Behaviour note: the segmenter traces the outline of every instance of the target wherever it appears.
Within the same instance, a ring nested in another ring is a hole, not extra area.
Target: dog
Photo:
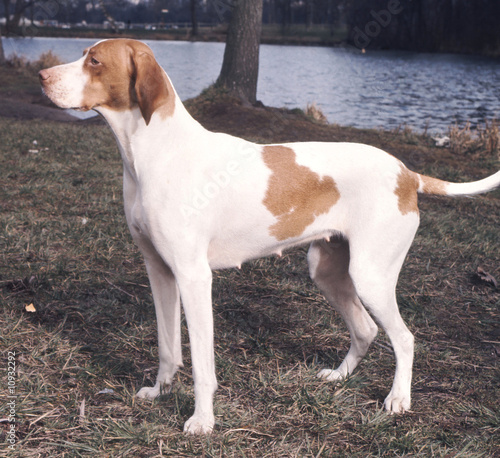
[[[395,353],[396,367],[393,386],[383,404],[388,412],[399,413],[410,409],[414,338],[400,317],[395,292],[398,276],[419,224],[417,193],[447,196],[460,196],[484,193],[500,186],[500,171],[489,177],[472,183],[451,183],[411,172],[401,161],[382,150],[362,144],[313,142],[259,145],[226,134],[209,132],[190,116],[148,46],[133,39],[103,40],[86,49],[80,60],[40,71],[39,77],[44,93],[60,108],[96,111],[104,117],[115,135],[123,162],[123,188],[126,219],[133,238],[143,255],[153,294],[158,326],[159,368],[155,386],[140,388],[138,398],[154,398],[171,382],[178,368],[182,366],[180,317],[182,304],[188,327],[192,358],[195,399],[194,413],[184,425],[184,431],[191,434],[209,433],[214,427],[213,399],[217,386],[214,361],[214,336],[211,293],[212,270],[240,266],[244,261],[281,252],[290,247],[310,243],[307,257],[311,276],[331,305],[340,313],[348,328],[351,339],[350,349],[338,368],[321,370],[317,376],[330,381],[341,380],[353,372],[377,334],[377,322],[389,336]]]

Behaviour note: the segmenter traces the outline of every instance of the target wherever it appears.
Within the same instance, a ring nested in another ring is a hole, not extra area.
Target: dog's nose
[[[50,76],[50,74],[47,69],[43,69],[45,70],[42,70],[38,73],[39,79],[42,82],[48,80]]]

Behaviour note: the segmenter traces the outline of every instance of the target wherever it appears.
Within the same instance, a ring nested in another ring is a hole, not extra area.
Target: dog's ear
[[[144,52],[138,52],[133,55],[133,59],[134,72],[133,76],[134,82],[133,87],[140,111],[147,125],[148,125],[154,112],[161,106],[167,103],[169,95],[168,87],[165,78],[164,72],[151,54]]]

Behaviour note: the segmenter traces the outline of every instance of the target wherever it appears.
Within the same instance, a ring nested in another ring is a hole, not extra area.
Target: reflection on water
[[[327,116],[330,122],[358,127],[382,127],[387,129],[406,124],[416,129],[428,128],[432,131],[445,131],[450,124],[470,121],[474,124],[500,116],[500,60],[474,56],[411,53],[407,52],[383,51],[361,53],[357,50],[344,48],[300,47],[262,45],[258,91],[258,98],[266,105],[305,108],[308,103],[315,102]],[[224,48],[223,43],[201,43],[148,41],[161,65],[165,68],[181,98],[185,99],[197,95],[217,78],[221,66]],[[96,41],[85,39],[57,39],[53,38],[13,39],[4,39],[4,47],[7,55],[15,53],[34,59],[49,49],[66,61],[71,61],[80,57],[83,49]]]

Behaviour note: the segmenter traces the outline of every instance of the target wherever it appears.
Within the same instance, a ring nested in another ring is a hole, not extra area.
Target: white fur
[[[338,187],[340,198],[327,213],[321,214],[296,237],[279,240],[269,233],[277,218],[263,204],[272,172],[262,158],[263,147],[232,136],[207,131],[187,113],[175,92],[175,111],[171,117],[155,112],[147,126],[138,107],[123,112],[101,107],[97,109],[109,123],[116,137],[124,164],[124,198],[126,218],[133,237],[144,256],[153,294],[158,322],[159,370],[155,386],[140,388],[137,397],[153,398],[159,395],[163,386],[171,384],[176,371],[182,364],[180,329],[181,299],[188,326],[192,356],[195,397],[195,414],[185,423],[185,431],[192,433],[209,433],[214,425],[213,396],[217,386],[214,361],[212,303],[211,299],[212,269],[235,267],[250,259],[277,253],[296,245],[312,241],[308,256],[311,275],[333,307],[337,309],[347,324],[353,342],[345,359],[336,370],[322,370],[318,376],[333,381],[344,378],[354,370],[377,334],[376,320],[388,334],[395,352],[396,368],[393,386],[384,404],[389,412],[400,412],[409,409],[413,353],[413,337],[401,319],[396,302],[395,289],[399,272],[418,226],[418,211],[403,212],[398,208],[397,185],[402,163],[379,149],[359,144],[333,143],[301,143],[285,145],[294,150],[297,163],[324,177],[332,177]],[[85,106],[83,95],[86,82],[80,61],[56,68],[57,77],[45,91],[59,105],[65,107]],[[499,173],[485,183],[466,185],[452,185],[455,192],[460,189],[482,192],[499,184]]]
[[[87,75],[82,71],[85,56],[72,63],[60,65],[51,69],[53,84],[44,87],[44,91],[47,96],[56,103],[59,107],[67,109],[80,109],[85,106],[83,92],[88,80]]]

